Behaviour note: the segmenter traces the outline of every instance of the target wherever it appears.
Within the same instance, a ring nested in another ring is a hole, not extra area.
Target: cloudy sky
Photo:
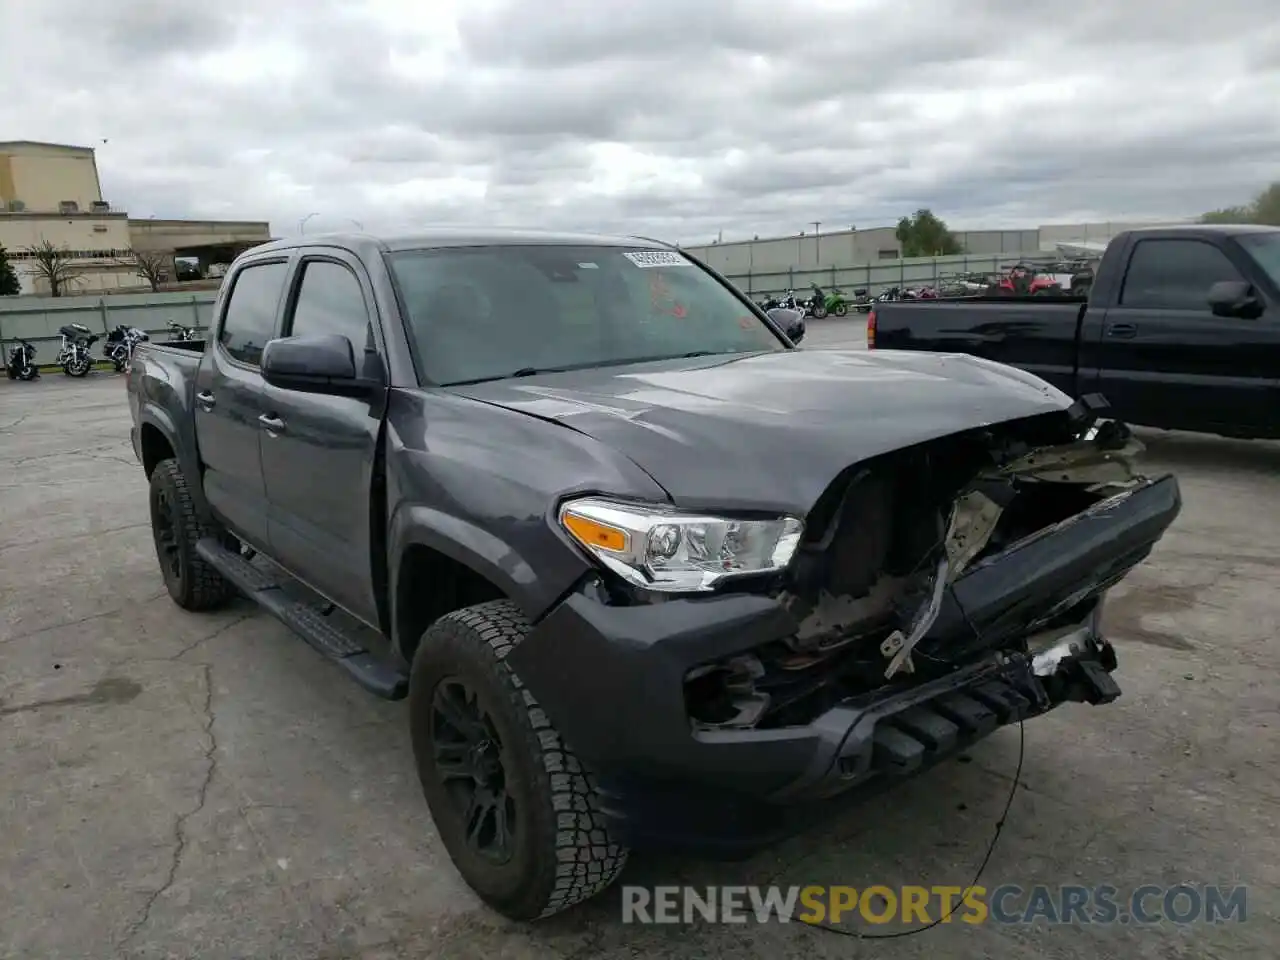
[[[958,227],[1033,226],[1042,222],[1184,216],[1244,201],[1280,173],[1280,11],[1273,0],[1135,0],[1038,3],[1025,0],[643,0],[215,0],[0,0],[0,137],[95,145],[106,199],[138,216],[270,219],[276,233],[292,232],[309,213],[308,230],[349,228],[354,220],[374,231],[443,221],[647,232],[677,242],[796,232],[819,219],[825,228],[884,225],[923,205]]]

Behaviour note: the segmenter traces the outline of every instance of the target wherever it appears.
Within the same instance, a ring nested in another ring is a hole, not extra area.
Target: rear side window
[[[332,261],[312,260],[305,263],[300,287],[294,308],[290,331],[292,335],[339,334],[348,337],[356,351],[366,348],[370,341],[370,323],[360,283],[351,270],[341,264]]]
[[[1126,308],[1193,310],[1209,313],[1208,296],[1211,287],[1217,282],[1241,280],[1240,274],[1223,252],[1205,241],[1174,239],[1151,239],[1138,242],[1131,257],[1120,302]]]
[[[224,314],[219,339],[222,346],[234,359],[246,364],[259,365],[264,346],[274,334],[277,311],[288,270],[287,262],[271,262],[247,267],[237,273]]]

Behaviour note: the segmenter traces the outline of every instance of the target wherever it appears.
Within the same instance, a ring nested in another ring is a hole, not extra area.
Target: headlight
[[[586,498],[565,503],[559,511],[559,521],[570,536],[607,568],[632,583],[652,590],[675,593],[712,590],[722,580],[735,576],[782,571],[795,553],[803,530],[803,521],[792,517],[746,520],[690,514],[659,505],[633,504],[597,498]]]

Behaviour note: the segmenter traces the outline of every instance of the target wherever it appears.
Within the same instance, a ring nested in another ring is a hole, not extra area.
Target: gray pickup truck
[[[1117,696],[1115,651],[1099,631],[1104,593],[1149,553],[1181,508],[1177,480],[1138,473],[1135,442],[1107,431],[1089,397],[1075,401],[1032,375],[981,359],[916,353],[806,350],[717,273],[671,246],[630,238],[503,232],[443,233],[395,239],[333,235],[267,243],[238,258],[224,280],[207,342],[139,345],[128,380],[135,450],[148,478],[156,553],[171,598],[188,611],[213,608],[240,593],[257,602],[377,696],[407,699],[418,776],[442,839],[461,874],[481,897],[511,918],[542,918],[604,890],[637,844],[733,855],[767,842],[836,801],[923,769],[998,729],[1072,701],[1102,704]]]

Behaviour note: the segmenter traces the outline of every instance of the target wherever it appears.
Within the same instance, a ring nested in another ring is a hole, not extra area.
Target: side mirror
[[[347,337],[336,334],[288,336],[270,341],[264,349],[261,361],[262,376],[267,383],[278,388],[303,392],[340,396],[364,396],[373,388],[373,383],[358,376],[352,343]]]
[[[782,308],[775,308],[767,311],[772,320],[777,324],[792,343],[797,344],[805,337],[806,327],[803,314],[799,311]]]
[[[1224,317],[1254,319],[1262,313],[1262,303],[1251,284],[1242,281],[1221,281],[1214,284],[1209,291],[1208,302],[1214,315]]]

